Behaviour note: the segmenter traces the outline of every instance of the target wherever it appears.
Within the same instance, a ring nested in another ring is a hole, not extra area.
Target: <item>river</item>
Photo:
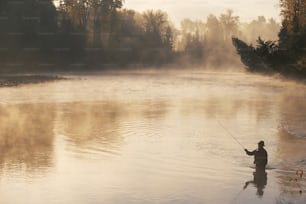
[[[240,72],[186,71],[126,71],[65,75],[67,79],[39,84],[5,88],[0,88],[0,203],[11,204],[27,203],[32,204],[96,204],[159,203],[166,204],[195,203],[306,203],[306,90],[304,85],[284,80],[275,76],[262,76]],[[255,149],[259,140],[264,140],[270,158],[265,175],[257,175],[253,167],[253,158],[246,155],[243,148]]]

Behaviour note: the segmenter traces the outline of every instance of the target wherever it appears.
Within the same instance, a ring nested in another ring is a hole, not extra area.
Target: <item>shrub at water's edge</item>
[[[249,71],[268,72],[277,72],[287,76],[301,78],[305,79],[306,77],[306,12],[299,12],[306,9],[306,3],[294,2],[287,0],[280,0],[280,4],[282,9],[281,15],[283,19],[282,22],[282,26],[279,32],[277,41],[266,41],[258,37],[255,48],[254,47],[235,37],[232,38],[232,42],[237,52],[240,56],[242,61]],[[294,7],[288,6],[289,3],[293,3]]]
[[[294,47],[294,49],[283,48],[282,49],[278,43],[271,41],[264,41],[259,36],[256,47],[249,45],[243,41],[238,38],[232,37],[232,42],[238,54],[240,55],[241,61],[246,67],[247,71],[258,72],[263,72],[268,73],[275,72],[280,73],[286,76],[291,76],[301,78],[306,78],[306,56],[301,53],[296,51],[297,46]]]
[[[236,49],[238,54],[240,55],[241,61],[242,61],[245,66],[246,64],[247,69],[251,71],[263,71],[268,69],[267,65],[264,62],[256,53],[256,49],[251,45],[246,44],[245,42],[237,38],[233,37],[232,39],[233,45],[234,45]]]

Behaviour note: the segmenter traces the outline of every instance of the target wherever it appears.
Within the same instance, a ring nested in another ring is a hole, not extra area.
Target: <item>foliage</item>
[[[241,60],[247,67],[250,71],[263,70],[267,71],[267,67],[261,57],[257,54],[258,50],[251,45],[248,45],[243,41],[237,38],[233,37],[232,40],[232,42],[241,58]],[[264,44],[258,47],[260,50],[264,47],[266,47],[264,43],[262,43]]]
[[[257,41],[258,36],[260,36],[265,39],[277,40],[278,37],[277,34],[280,29],[280,24],[276,22],[276,20],[272,18],[268,19],[267,19],[263,16],[258,16],[257,19],[252,20],[250,23],[245,23],[241,25],[241,32],[240,36],[243,40],[253,44],[256,44],[256,39]]]
[[[306,53],[305,49],[306,45],[306,2],[299,0],[280,0],[282,21],[282,26],[280,29],[278,36],[279,37],[278,41],[270,41],[272,40],[265,41],[260,37],[258,37],[256,48],[252,48],[252,53],[256,53],[250,57],[255,59],[260,59],[264,63],[266,67],[273,70],[281,73],[285,75],[289,75],[297,77],[306,77],[306,62],[305,64]],[[246,46],[242,44],[243,41],[237,39],[233,39],[233,43],[238,53],[242,57],[242,62],[246,65],[251,69],[257,71],[262,71],[262,68],[256,67],[251,63],[248,63],[249,56],[247,56],[239,50]]]
[[[220,22],[222,26],[224,35],[224,40],[227,40],[231,38],[231,36],[237,36],[238,32],[239,16],[233,16],[233,11],[231,10],[226,10],[228,11],[224,14],[221,14],[220,18]]]
[[[223,13],[218,17],[212,14],[208,15],[206,21],[198,20],[194,21],[190,19],[184,19],[181,23],[181,31],[178,39],[175,44],[175,48],[189,61],[209,66],[216,67],[220,67],[227,64],[235,65],[239,63],[236,59],[234,50],[231,45],[230,36],[239,34],[239,17],[234,15],[232,10],[228,10],[224,13]]]
[[[304,28],[306,24],[306,13],[305,15],[306,7],[306,2],[302,0],[280,0],[280,5],[282,9],[281,11],[281,15],[283,19],[283,26],[287,28],[288,30],[289,31],[298,32],[299,30]]]
[[[266,19],[261,16],[249,23],[242,24],[232,10],[228,10],[217,16],[210,14],[206,19],[198,20],[184,19],[181,23],[181,27],[178,31],[169,20],[167,13],[159,10],[148,10],[142,13],[122,8],[125,0],[59,0],[56,8],[52,0],[39,1],[35,0],[19,1],[24,3],[14,4],[6,0],[0,0],[0,21],[1,31],[0,46],[4,51],[0,51],[0,62],[2,66],[8,65],[9,69],[14,70],[16,65],[23,67],[45,67],[50,71],[51,67],[71,68],[75,66],[84,69],[89,67],[98,68],[115,64],[119,66],[132,64],[153,65],[188,62],[217,67],[230,64],[238,64],[235,51],[230,39],[234,36],[233,42],[244,63],[251,65],[257,64],[274,65],[281,63],[295,63],[304,68],[306,42],[304,20],[301,10],[303,2],[281,0],[283,21],[278,41],[275,41],[276,35],[270,34],[281,27],[272,19]],[[243,40],[256,43],[255,47],[242,42]],[[257,39],[260,31],[262,37]],[[262,39],[273,39],[267,41]]]
[[[34,58],[42,58],[51,53],[55,40],[54,38],[57,26],[56,17],[56,9],[51,0],[44,1],[44,3],[33,0],[21,1],[12,2],[12,1],[2,1],[0,3],[0,18],[1,16],[0,25],[1,29],[0,32],[1,36],[0,41],[0,45],[3,50],[0,54],[0,62],[2,69],[8,69],[15,70],[24,65],[25,60],[30,63],[36,59]]]

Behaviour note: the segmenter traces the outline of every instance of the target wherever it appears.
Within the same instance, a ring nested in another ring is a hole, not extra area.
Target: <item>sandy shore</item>
[[[30,74],[20,74],[16,75],[0,75],[0,87],[9,87],[21,85],[26,84],[34,84],[52,81],[65,79],[62,77],[61,77],[54,75],[48,75]]]

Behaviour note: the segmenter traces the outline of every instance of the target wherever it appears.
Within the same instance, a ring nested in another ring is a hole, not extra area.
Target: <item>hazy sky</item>
[[[124,7],[133,9],[138,11],[142,11],[150,9],[159,9],[163,10],[167,12],[171,20],[177,24],[184,18],[199,19],[206,19],[207,15],[211,13],[217,15],[217,16],[228,9],[232,9],[237,16],[238,14],[241,18],[241,21],[249,21],[253,19],[257,18],[257,16],[263,15],[269,18],[272,17],[279,21],[279,15],[280,11],[279,6],[279,0],[125,0]]]

